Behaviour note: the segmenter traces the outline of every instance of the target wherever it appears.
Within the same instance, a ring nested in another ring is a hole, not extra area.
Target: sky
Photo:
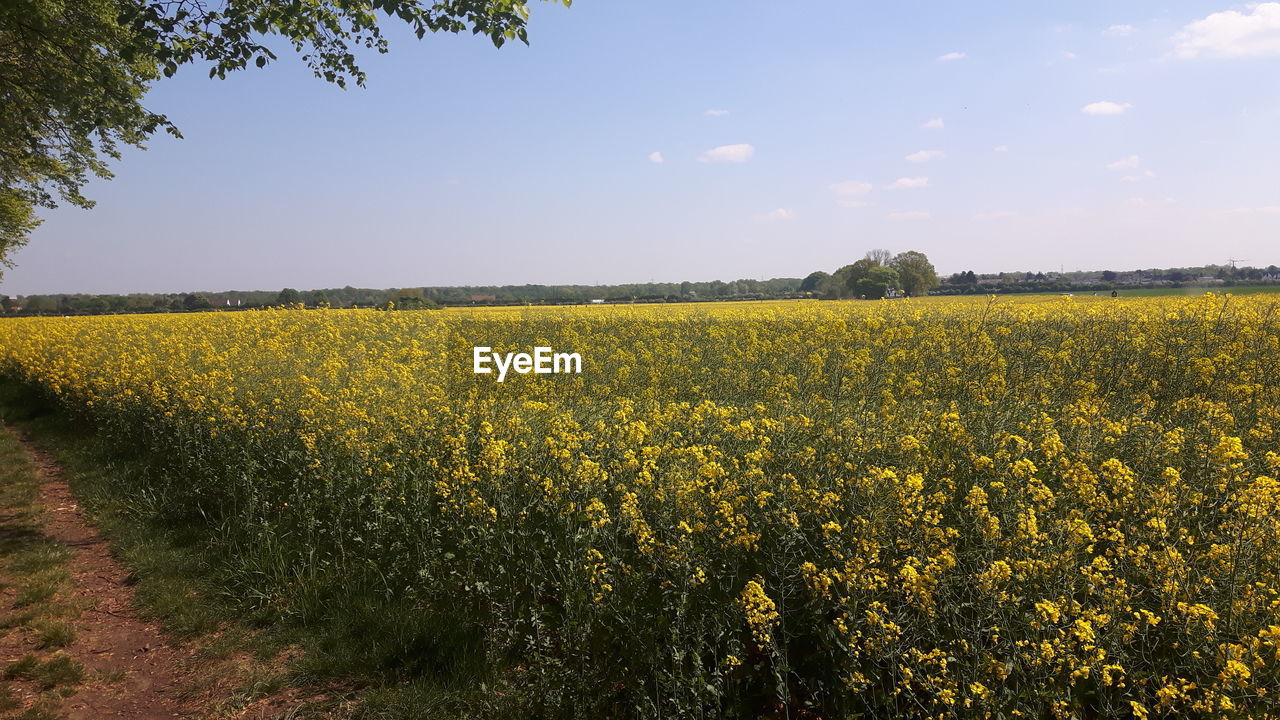
[[[484,37],[429,35],[420,42],[389,20],[390,54],[362,56],[368,87],[343,90],[313,77],[300,60],[281,50],[279,62],[212,81],[198,65],[154,85],[145,105],[176,122],[185,139],[159,136],[114,164],[115,178],[86,188],[97,207],[52,209],[0,282],[6,294],[172,292],[294,288],[597,283],[796,277],[849,264],[873,248],[924,251],[941,273],[1143,268],[1219,264],[1280,265],[1280,2],[1029,2],[674,0],[578,0],[570,7],[534,0],[528,45],[492,46]]]

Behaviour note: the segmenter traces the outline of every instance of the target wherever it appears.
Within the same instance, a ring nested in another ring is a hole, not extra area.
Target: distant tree
[[[212,307],[210,302],[206,296],[194,294],[189,294],[182,298],[182,308],[189,311],[208,309]]]
[[[893,257],[892,251],[884,249],[874,249],[866,252],[865,259],[872,260],[877,265],[890,265]]]
[[[1101,280],[1108,283],[1113,282],[1118,278],[1117,273],[1109,270],[1104,270],[1100,275]]]
[[[31,314],[37,314],[55,309],[55,305],[52,300],[44,296],[29,295],[25,297],[23,304],[23,312]]]
[[[289,305],[302,302],[302,297],[298,290],[291,288],[283,288],[277,296],[276,301],[276,305]]]
[[[424,288],[404,288],[391,293],[390,300],[394,305],[395,309],[400,310],[429,309],[439,309],[439,304],[435,301],[427,298]]]
[[[934,267],[925,254],[917,251],[908,251],[895,256],[890,264],[898,273],[900,277],[901,287],[909,296],[915,297],[924,296],[933,288],[940,284]]]
[[[848,284],[851,286],[858,281],[867,277],[872,269],[881,265],[875,258],[865,257],[856,261],[849,266]]]
[[[828,282],[826,291],[822,296],[828,299],[835,299],[853,297],[858,297],[855,288],[858,281],[867,277],[870,270],[878,265],[876,260],[864,257],[849,265],[843,266],[835,271]]]
[[[802,282],[799,288],[801,292],[807,292],[817,294],[823,293],[832,276],[824,271],[815,271],[807,276]]]
[[[420,307],[425,298],[420,291],[414,292],[415,289],[402,289],[395,294],[393,301],[398,309],[415,309]]]
[[[867,273],[854,283],[853,290],[855,296],[864,299],[879,299],[884,297],[890,289],[895,289],[899,287],[900,279],[898,271],[891,267],[878,265],[869,269]]]
[[[852,265],[846,265],[834,271],[826,284],[826,288],[821,297],[825,299],[839,299],[842,297],[848,297],[851,292],[850,285],[848,279],[852,269]]]

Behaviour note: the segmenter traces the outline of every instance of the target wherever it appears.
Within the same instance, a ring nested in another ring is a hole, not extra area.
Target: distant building
[[[496,295],[490,294],[473,294],[469,296],[471,301],[476,302],[492,301],[496,300]]]
[[[591,299],[590,302],[592,304],[604,304],[606,299],[600,298],[596,299]]]

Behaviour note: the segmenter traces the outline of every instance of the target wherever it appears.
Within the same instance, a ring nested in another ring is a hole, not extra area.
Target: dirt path
[[[106,540],[86,520],[69,489],[55,460],[15,432],[37,467],[41,482],[38,504],[43,507],[43,530],[45,535],[71,548],[74,553],[68,565],[73,587],[72,603],[85,609],[75,621],[76,638],[64,651],[86,668],[84,682],[62,703],[61,714],[72,720],[88,720],[96,718],[128,718],[151,720],[192,717],[198,714],[194,702],[183,697],[180,687],[191,663],[193,652],[169,641],[154,622],[141,618],[136,611],[127,571],[112,557]]]

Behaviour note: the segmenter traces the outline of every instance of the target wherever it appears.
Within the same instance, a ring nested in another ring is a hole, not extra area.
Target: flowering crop
[[[236,590],[280,615],[318,621],[314,595],[357,586],[394,604],[476,630],[494,666],[521,667],[538,686],[544,714],[668,716],[1169,717],[1276,717],[1280,715],[1280,322],[1272,299],[1212,296],[1168,299],[1044,298],[451,310],[440,312],[296,311],[16,320],[0,323],[0,368],[94,421],[109,440],[165,450],[145,488],[175,513],[201,518],[246,557]],[[501,353],[546,346],[581,354],[582,374],[508,375],[502,384],[471,371],[476,345]]]

